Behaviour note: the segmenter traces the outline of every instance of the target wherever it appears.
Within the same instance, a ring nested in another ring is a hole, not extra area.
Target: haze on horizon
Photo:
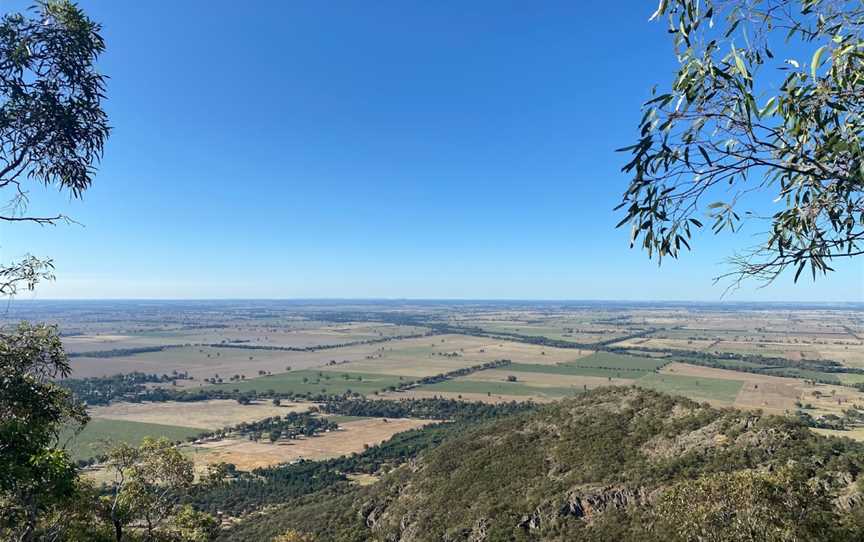
[[[34,225],[0,224],[0,261],[5,264],[27,253],[54,258],[58,279],[21,299],[119,299],[330,298],[720,300],[725,289],[711,280],[726,269],[723,260],[759,230],[715,237],[702,234],[692,252],[659,268],[641,252],[627,247],[628,230],[614,228],[620,217],[612,212],[629,178],[619,171],[626,157],[612,151],[630,143],[636,132],[640,106],[653,86],[673,74],[674,60],[664,28],[646,23],[650,8],[623,10],[613,3],[530,5],[479,1],[453,18],[453,5],[394,2],[348,5],[267,3],[246,11],[227,1],[172,3],[169,15],[144,4],[82,1],[81,6],[103,25],[108,47],[99,68],[110,77],[107,110],[114,129],[93,187],[82,201],[35,188],[31,193],[32,211],[64,212],[83,224],[44,229]],[[830,280],[794,284],[788,275],[765,289],[753,282],[725,297],[731,301],[864,301],[864,265],[840,261]],[[615,19],[614,33],[600,22]],[[9,1],[9,11],[27,5]]]

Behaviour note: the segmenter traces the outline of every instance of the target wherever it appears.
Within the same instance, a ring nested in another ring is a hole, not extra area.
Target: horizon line
[[[665,299],[646,299],[572,298],[466,298],[404,297],[215,297],[187,298],[155,297],[115,297],[47,298],[29,299],[16,297],[8,299],[6,303],[23,302],[66,302],[111,301],[196,302],[266,301],[317,302],[351,301],[374,302],[509,302],[536,303],[634,303],[729,304],[786,304],[809,305],[864,305],[864,301],[814,301],[784,300],[726,300],[722,299],[710,300],[687,299],[683,300]]]

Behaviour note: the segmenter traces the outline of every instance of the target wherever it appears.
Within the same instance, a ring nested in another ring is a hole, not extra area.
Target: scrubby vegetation
[[[675,524],[668,522],[670,502],[681,516],[697,522],[705,501],[692,496],[711,495],[713,504],[704,517],[754,522],[755,533],[772,527],[775,516],[759,512],[782,503],[808,502],[794,520],[781,514],[776,517],[791,539],[845,540],[863,534],[856,515],[841,513],[839,507],[858,501],[861,494],[856,481],[864,465],[864,446],[851,441],[819,437],[791,419],[724,410],[635,388],[605,388],[570,400],[507,417],[449,436],[441,445],[424,451],[416,462],[396,468],[373,486],[309,495],[267,514],[266,519],[243,523],[223,536],[225,540],[262,540],[291,528],[314,535],[320,540],[555,540],[668,539]],[[766,477],[758,473],[773,471],[781,474]]]

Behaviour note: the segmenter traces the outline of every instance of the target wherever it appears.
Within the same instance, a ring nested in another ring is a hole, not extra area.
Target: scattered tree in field
[[[689,249],[692,230],[702,228],[702,213],[706,211],[714,232],[737,229],[748,219],[765,225],[764,243],[731,256],[733,285],[748,277],[771,282],[787,269],[794,269],[794,280],[808,267],[813,277],[832,271],[832,261],[864,255],[861,243],[864,238],[864,64],[864,3],[825,0],[738,2],[718,0],[662,0],[652,19],[667,18],[680,68],[671,86],[645,103],[638,142],[621,150],[633,154],[623,170],[634,175],[619,207],[625,211],[619,226],[631,224],[631,245],[638,243],[652,256],[677,258],[683,248]],[[751,199],[762,194],[764,203]]]

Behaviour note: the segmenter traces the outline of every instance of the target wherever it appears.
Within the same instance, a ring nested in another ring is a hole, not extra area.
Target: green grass
[[[841,383],[840,375],[843,373],[830,373],[810,370],[793,367],[769,367],[765,369],[765,374],[774,375],[790,378],[798,378],[815,380],[837,384]]]
[[[848,373],[838,373],[836,375],[842,383],[847,385],[851,384],[864,383],[864,374]]]
[[[61,436],[61,442],[68,442],[67,447],[73,459],[86,459],[97,456],[105,451],[111,444],[126,443],[137,446],[145,437],[164,437],[172,441],[182,441],[189,437],[208,432],[207,429],[118,420],[102,419],[97,418],[90,421],[78,435],[69,432]]]
[[[553,365],[546,365],[523,363],[514,363],[502,369],[509,372],[520,373],[536,373],[583,376],[622,378],[636,379],[648,373],[640,370],[627,370],[592,367],[581,367],[572,363]]]
[[[360,393],[367,394],[383,390],[391,386],[396,386],[411,381],[406,378],[400,379],[398,375],[345,372],[304,370],[289,372],[242,381],[232,382],[216,385],[221,388],[230,390],[266,392],[268,390],[273,390],[278,393],[292,393],[296,394],[309,393],[342,394],[349,390]]]
[[[665,358],[655,358],[640,356],[633,356],[600,351],[568,363],[568,365],[574,365],[590,367],[601,367],[611,369],[625,369],[640,370],[651,372],[669,363],[669,360]]]
[[[647,374],[634,383],[638,386],[666,393],[681,395],[692,399],[703,400],[715,400],[730,403],[734,402],[743,384],[743,381],[718,379],[666,374]]]
[[[572,387],[549,387],[531,386],[516,382],[496,382],[454,379],[434,384],[425,385],[418,388],[427,391],[435,391],[457,393],[484,393],[496,395],[514,395],[556,397],[562,397],[582,393],[583,389]]]
[[[357,421],[368,420],[373,418],[365,416],[334,415],[329,415],[325,417],[328,420],[335,423],[340,424]]]
[[[636,378],[654,372],[671,361],[665,358],[655,358],[625,355],[607,352],[596,352],[590,355],[571,362],[550,366],[558,370],[565,370],[570,371],[555,374],[569,374],[587,376],[599,376],[603,377],[614,376],[625,378]]]

